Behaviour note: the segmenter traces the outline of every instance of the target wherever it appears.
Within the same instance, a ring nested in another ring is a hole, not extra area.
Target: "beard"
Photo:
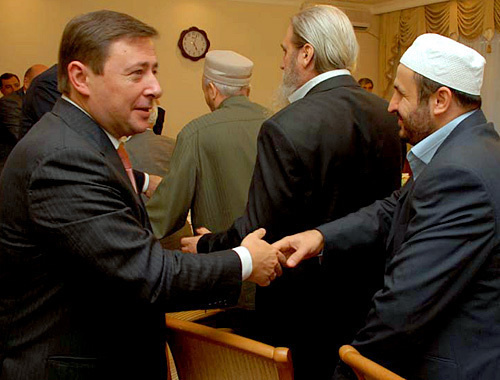
[[[294,93],[301,85],[301,81],[297,70],[294,65],[290,65],[284,68],[282,79],[282,82],[276,91],[273,97],[273,110],[277,111],[285,107],[290,103],[288,99],[290,95]],[[296,58],[298,53],[296,53],[293,57],[292,55],[290,62],[296,62]]]
[[[407,117],[403,117],[398,111],[397,115],[401,118],[403,125],[400,131],[400,137],[408,142],[409,144],[414,145],[426,138],[436,130],[436,126],[432,119],[430,111],[427,102],[421,102],[415,110],[409,113]]]

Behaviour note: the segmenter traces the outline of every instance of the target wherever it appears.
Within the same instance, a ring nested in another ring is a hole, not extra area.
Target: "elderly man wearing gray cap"
[[[254,64],[251,60],[233,51],[216,50],[207,52],[205,59],[202,87],[206,103],[212,112],[204,115],[188,123],[179,133],[171,161],[169,173],[165,176],[146,206],[156,238],[162,238],[171,234],[182,227],[190,209],[192,225],[195,230],[203,226],[213,231],[221,231],[229,227],[234,219],[242,213],[246,203],[256,155],[256,142],[260,126],[269,114],[267,109],[249,100],[250,82]],[[253,309],[255,288],[253,284],[244,282],[239,305],[246,309]]]
[[[492,123],[488,123],[481,109],[480,92],[485,61],[477,52],[451,39],[435,34],[426,34],[417,38],[401,59],[394,85],[395,90],[388,110],[398,115],[402,133],[414,146],[407,155],[413,175],[404,187],[387,198],[336,221],[305,232],[285,238],[274,245],[291,255],[286,263],[291,266],[322,251],[324,257],[350,254],[355,247],[373,245],[375,241],[384,240],[386,247],[386,266],[384,287],[375,294],[364,328],[360,330],[352,344],[363,354],[409,379],[498,379],[500,357],[500,175],[500,139]],[[335,378],[353,377],[344,365],[337,367]],[[364,257],[356,257],[361,263]]]
[[[171,162],[170,170],[146,206],[156,235],[159,239],[183,226],[190,209],[192,224],[195,229],[203,226],[215,231],[221,231],[228,227],[235,218],[243,212],[246,202],[256,155],[256,141],[261,124],[269,113],[265,108],[248,100],[253,64],[251,60],[233,51],[216,50],[208,52],[205,59],[202,87],[206,102],[212,112],[204,115],[188,123],[179,133]]]

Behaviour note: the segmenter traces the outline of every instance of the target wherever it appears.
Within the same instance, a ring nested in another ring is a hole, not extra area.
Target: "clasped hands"
[[[246,236],[240,244],[248,249],[252,257],[252,273],[248,280],[256,283],[261,286],[267,286],[278,276],[282,275],[282,270],[281,266],[292,268],[297,266],[302,260],[317,256],[323,250],[324,244],[324,236],[317,230],[310,230],[283,238],[271,244],[262,240],[266,233],[265,229],[260,228]],[[197,244],[202,235],[211,232],[202,226],[196,230],[199,235],[181,239],[182,251],[187,252],[196,253]]]

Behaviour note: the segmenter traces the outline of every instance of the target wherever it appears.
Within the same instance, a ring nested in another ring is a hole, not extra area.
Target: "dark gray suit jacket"
[[[163,177],[166,175],[170,167],[170,163],[175,144],[175,140],[166,136],[156,135],[150,128],[142,133],[133,135],[125,144],[132,166],[136,170]]]
[[[20,137],[20,132],[21,112],[23,101],[25,96],[23,88],[21,88],[13,93],[0,98],[0,174],[8,156]]]
[[[27,91],[25,100],[22,109],[22,113],[20,137],[23,137],[34,124],[46,113],[51,111],[54,104],[60,98],[61,94],[58,89],[57,72],[57,65],[54,65],[36,77],[34,78]]]
[[[384,287],[376,293],[365,327],[358,333],[353,344],[360,352],[409,379],[443,380],[498,379],[500,375],[500,214],[500,140],[491,123],[487,124],[482,112],[478,111],[460,123],[442,144],[429,164],[414,182],[410,180],[404,188],[385,199],[337,221],[320,227],[326,239],[325,251],[329,257],[347,255],[360,246],[370,246],[379,239],[385,240],[387,254]],[[362,263],[365,257],[357,255],[356,259]]]
[[[293,103],[264,122],[259,133],[257,159],[245,212],[227,232],[203,236],[198,243],[198,252],[204,252],[237,245],[247,233],[259,227],[267,228],[266,240],[272,241],[341,217],[388,195],[400,185],[401,147],[396,118],[388,113],[386,101],[362,89],[351,76],[343,75],[329,79],[315,86],[304,98]],[[339,345],[351,340],[357,328],[361,326],[372,295],[381,285],[383,277],[383,260],[367,260],[363,269],[366,281],[351,288],[345,293],[339,291],[357,265],[348,258],[341,258],[334,263],[326,276],[321,275],[330,264],[326,263],[320,267],[317,260],[312,260],[293,270],[289,270],[269,287],[257,289],[256,307],[260,320],[257,328],[260,339],[275,345],[291,347],[297,378],[324,379],[333,369]],[[331,314],[330,303],[333,299],[336,306],[349,312]],[[269,325],[269,320],[281,322]]]
[[[11,154],[0,181],[0,350],[0,379],[82,379],[119,378],[166,379],[166,368],[164,331],[164,311],[224,306],[237,302],[241,283],[241,263],[236,253],[229,251],[210,256],[190,255],[164,250],[152,234],[144,205],[134,192],[114,147],[101,128],[80,110],[62,99],[56,104],[18,144]]]

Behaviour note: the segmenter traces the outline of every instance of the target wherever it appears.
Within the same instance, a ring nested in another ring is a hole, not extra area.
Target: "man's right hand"
[[[279,249],[282,254],[280,257],[281,264],[285,265],[285,263],[282,259],[283,255],[287,257],[286,266],[292,268],[297,266],[302,260],[317,256],[323,250],[324,244],[324,238],[321,232],[317,230],[310,230],[285,237],[278,241],[272,244],[275,248]]]
[[[277,256],[282,255],[277,248],[275,248],[262,239],[265,236],[266,230],[261,228],[247,235],[240,244],[249,250],[252,258],[252,272],[248,280],[256,283],[261,286],[267,286],[278,276],[282,275],[282,270]]]

